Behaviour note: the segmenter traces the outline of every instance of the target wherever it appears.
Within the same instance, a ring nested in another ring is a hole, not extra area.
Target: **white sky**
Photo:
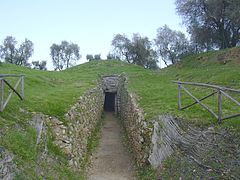
[[[111,44],[114,34],[121,33],[125,33],[130,39],[133,33],[139,33],[144,36],[147,36],[151,40],[155,38],[157,28],[162,27],[165,23],[172,29],[184,31],[185,29],[181,23],[181,19],[176,14],[175,9],[174,0],[99,0],[14,0],[0,0],[0,15],[1,19],[0,28],[0,38],[1,44],[5,37],[11,35],[20,43],[26,38],[30,39],[34,44],[34,53],[30,60],[47,60],[48,64],[48,68],[51,68],[50,47],[53,43],[61,44],[62,39],[76,43],[80,46],[80,53],[82,57],[79,63],[86,62],[86,54],[101,54],[103,60],[111,49]]]

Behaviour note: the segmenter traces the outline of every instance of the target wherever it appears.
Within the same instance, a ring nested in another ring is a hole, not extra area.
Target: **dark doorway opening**
[[[116,93],[114,93],[106,92],[105,94],[104,109],[106,111],[111,112],[115,111],[115,97]]]

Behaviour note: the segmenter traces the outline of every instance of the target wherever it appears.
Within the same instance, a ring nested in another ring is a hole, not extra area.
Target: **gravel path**
[[[105,113],[105,124],[102,129],[102,133],[99,147],[93,155],[92,162],[92,166],[89,173],[88,179],[91,180],[131,180],[135,179],[134,177],[135,173],[134,168],[133,161],[128,151],[123,145],[122,141],[121,130],[117,120],[112,113]]]

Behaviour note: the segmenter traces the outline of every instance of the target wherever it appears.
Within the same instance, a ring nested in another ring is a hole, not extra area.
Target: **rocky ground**
[[[16,169],[16,167],[14,163],[13,164],[13,159],[14,155],[13,154],[8,152],[2,147],[0,147],[0,179],[7,180],[13,179]]]
[[[192,148],[184,148],[183,144],[179,144],[177,149],[162,165],[158,170],[159,174],[159,179],[165,179],[171,177],[175,177],[172,179],[240,179],[240,147],[239,132],[234,131],[228,128],[218,128],[210,127],[206,130],[198,131],[191,129],[191,138],[194,138],[192,142]]]

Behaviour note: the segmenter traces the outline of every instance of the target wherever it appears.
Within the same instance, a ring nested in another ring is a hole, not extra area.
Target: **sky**
[[[2,20],[0,24],[0,42],[2,43],[6,36],[11,36],[15,37],[19,44],[26,38],[30,40],[34,43],[34,53],[30,60],[47,60],[48,69],[52,69],[50,53],[50,47],[53,43],[60,44],[63,39],[80,45],[80,53],[82,57],[78,63],[86,62],[86,54],[101,54],[102,59],[105,59],[107,54],[112,50],[111,41],[116,33],[126,34],[130,39],[133,33],[138,33],[143,36],[147,36],[151,40],[155,38],[158,28],[167,24],[171,29],[185,31],[185,29],[179,16],[176,14],[174,0],[35,0],[0,0],[0,16]]]

